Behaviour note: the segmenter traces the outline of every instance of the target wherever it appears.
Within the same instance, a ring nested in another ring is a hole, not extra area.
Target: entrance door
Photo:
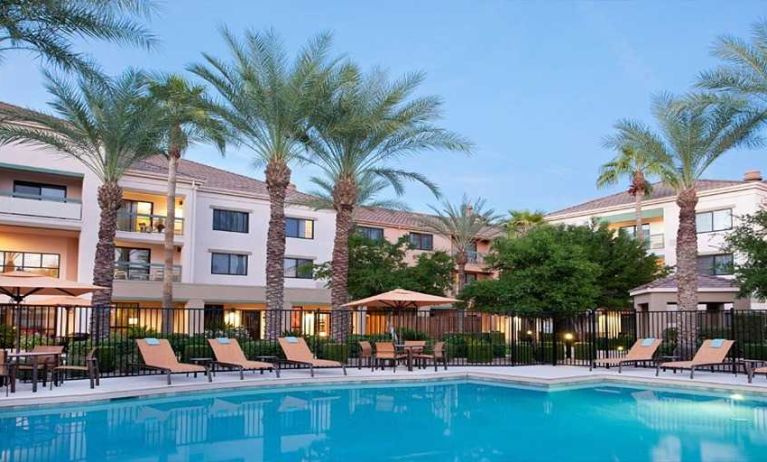
[[[261,311],[246,310],[241,312],[241,318],[242,326],[246,328],[251,338],[261,340]]]

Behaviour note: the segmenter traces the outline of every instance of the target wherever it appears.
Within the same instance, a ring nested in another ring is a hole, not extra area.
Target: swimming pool
[[[222,391],[216,393],[178,395],[174,397],[130,399],[90,405],[0,411],[0,461],[17,462],[61,461],[295,461],[679,461],[767,461],[767,402],[735,396],[711,396],[604,385],[551,392],[470,381],[293,389]]]

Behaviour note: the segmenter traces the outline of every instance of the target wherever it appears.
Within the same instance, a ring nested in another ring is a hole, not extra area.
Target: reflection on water
[[[767,403],[609,387],[548,393],[486,385],[453,383],[423,386],[285,391],[281,392],[225,392],[188,398],[129,400],[96,406],[64,408],[54,413],[45,410],[0,414],[0,462],[136,460],[148,461],[218,461],[423,460],[434,461],[451,460],[595,460],[677,462],[698,461],[767,461]]]

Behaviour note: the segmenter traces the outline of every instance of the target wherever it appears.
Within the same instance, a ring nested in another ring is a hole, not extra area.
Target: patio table
[[[406,359],[407,369],[408,371],[412,372],[413,368],[412,366],[413,360],[413,354],[414,350],[423,350],[423,346],[416,345],[395,344],[395,347],[399,350],[403,351],[407,355]]]
[[[50,352],[34,352],[30,351],[28,352],[8,353],[7,357],[10,359],[15,359],[18,366],[19,360],[23,358],[27,359],[31,359],[32,373],[32,392],[37,392],[38,372],[39,357],[54,357],[57,364],[59,363],[62,353]],[[12,393],[16,391],[12,389]]]

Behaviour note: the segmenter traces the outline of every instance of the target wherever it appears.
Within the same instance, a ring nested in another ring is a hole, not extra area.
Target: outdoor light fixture
[[[619,351],[623,351],[624,349],[624,347],[622,346],[618,346],[617,349]]]
[[[567,333],[564,335],[564,339],[567,341],[572,341],[574,339],[574,335],[571,333]]]
[[[530,336],[534,335],[533,334],[533,331],[531,330],[529,330],[525,333]]]
[[[128,325],[133,326],[134,326],[138,324],[138,318],[134,317],[130,317],[128,320]]]

